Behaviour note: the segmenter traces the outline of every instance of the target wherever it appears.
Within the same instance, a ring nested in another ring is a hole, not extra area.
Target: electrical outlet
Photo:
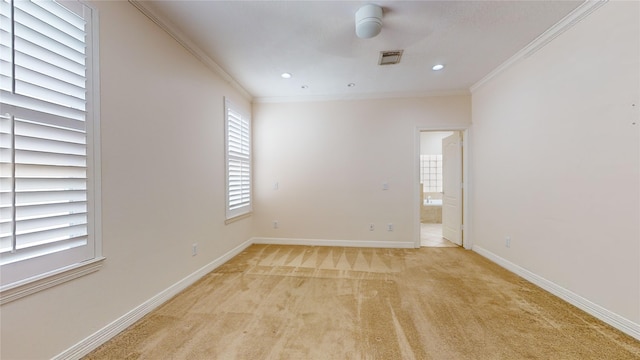
[[[192,256],[196,256],[198,252],[198,243],[194,243],[193,245],[192,243]]]
[[[373,223],[370,223],[369,226],[369,231],[374,231],[375,228]]]
[[[510,236],[506,236],[508,237],[505,237],[505,247],[510,248],[511,241],[511,237]]]
[[[387,226],[387,231],[391,232],[392,231],[394,230],[394,226],[393,223],[389,223]]]
[[[273,229],[278,229],[278,221],[276,220],[277,221],[273,221],[272,226],[273,224]]]

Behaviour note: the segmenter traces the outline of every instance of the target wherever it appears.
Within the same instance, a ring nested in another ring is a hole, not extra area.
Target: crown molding
[[[400,93],[365,94],[339,95],[284,96],[280,97],[254,97],[230,75],[171,22],[140,0],[127,0],[131,4],[168,34],[212,71],[220,76],[248,100],[254,103],[314,102],[374,99],[405,98],[469,95],[500,74],[518,62],[529,57],[609,1],[610,0],[586,0],[579,6],[557,23],[551,27],[522,49],[473,85],[467,90],[442,91],[423,93],[414,92]]]
[[[579,6],[553,26],[548,29],[526,46],[496,68],[480,80],[470,87],[470,93],[474,92],[492,79],[508,69],[516,63],[529,57],[541,49],[560,35],[581,21],[589,15],[609,1],[610,0],[586,0]]]
[[[391,93],[368,93],[352,94],[330,95],[316,95],[294,96],[259,97],[253,97],[253,103],[286,103],[317,102],[340,101],[362,100],[383,99],[416,98],[451,96],[471,95],[470,91],[466,89],[459,90],[442,91],[424,92],[413,92]]]
[[[254,97],[208,55],[203,51],[170,21],[165,17],[161,15],[150,7],[145,5],[144,1],[136,0],[127,0],[131,4],[168,34],[212,71],[220,76],[250,102]]]

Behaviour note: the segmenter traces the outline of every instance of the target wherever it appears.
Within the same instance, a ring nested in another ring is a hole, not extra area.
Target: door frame
[[[462,238],[462,245],[466,250],[471,250],[473,246],[472,239],[470,235],[472,221],[470,209],[470,191],[469,187],[470,179],[470,163],[469,159],[471,132],[469,126],[437,127],[429,127],[419,126],[415,128],[414,141],[414,157],[413,161],[414,175],[414,187],[413,191],[414,205],[414,217],[413,221],[414,225],[414,247],[419,249],[421,245],[420,236],[420,209],[421,211],[420,196],[420,133],[427,131],[461,131],[463,143],[462,160],[462,166],[463,170],[462,179],[463,184],[462,189],[463,198],[462,205],[462,221],[463,225]]]

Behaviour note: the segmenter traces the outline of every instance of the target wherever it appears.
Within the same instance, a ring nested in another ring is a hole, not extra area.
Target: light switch
[[[386,182],[382,184],[382,190],[388,190],[389,188],[389,186],[387,182]]]

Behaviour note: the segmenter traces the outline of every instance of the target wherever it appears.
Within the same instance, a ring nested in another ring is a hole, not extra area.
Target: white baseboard
[[[54,360],[71,359],[79,359],[95,349],[137,321],[150,312],[155,309],[204,276],[237,255],[253,243],[251,240],[247,240],[238,246],[174,284],[101,329],[53,358]]]
[[[266,244],[289,245],[360,247],[385,248],[414,248],[414,242],[368,241],[277,238],[261,238],[249,239],[223,255],[148,300],[93,334],[89,336],[53,358],[55,360],[80,359],[87,354],[133,324],[147,314],[173,297],[204,276],[240,253],[252,244]],[[640,341],[640,325],[610,311],[570,291],[478,246],[473,246],[472,250],[533,283],[590,314]]]
[[[256,237],[251,239],[254,244],[292,245],[321,246],[355,247],[359,247],[363,248],[367,247],[374,248],[415,248],[415,243],[413,242],[374,241],[365,240],[361,241],[355,240],[334,240],[312,239],[280,238],[274,238]]]
[[[204,276],[240,253],[254,243],[259,244],[301,245],[318,246],[372,247],[379,248],[414,248],[414,242],[393,242],[371,241],[336,240],[302,239],[258,238],[253,238],[244,242],[217,259],[206,265],[148,300],[106,326],[54,357],[53,360],[63,360],[80,359],[155,309]]]
[[[472,249],[475,252],[538,286],[595,317],[625,333],[639,340],[640,340],[640,325],[605,308],[592,302],[587,299],[544,278],[505,259],[475,244]]]

